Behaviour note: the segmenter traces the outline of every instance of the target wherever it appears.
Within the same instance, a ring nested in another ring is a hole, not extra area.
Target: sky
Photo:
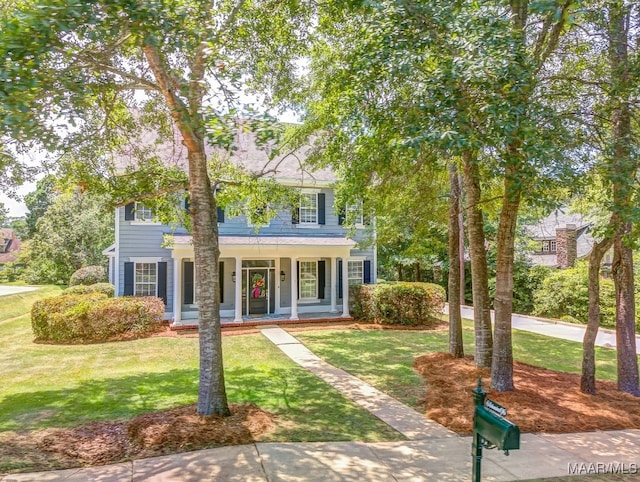
[[[19,200],[12,199],[3,192],[0,192],[0,203],[3,203],[5,207],[9,210],[9,217],[22,217],[27,213],[27,208],[22,199],[27,194],[34,191],[36,188],[36,184],[37,178],[32,181],[24,184],[17,189],[17,192],[21,199]],[[300,122],[299,117],[294,113],[290,111],[287,111],[276,116],[283,122]]]

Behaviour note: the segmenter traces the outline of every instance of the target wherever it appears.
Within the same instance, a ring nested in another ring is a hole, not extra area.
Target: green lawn
[[[335,330],[331,331],[311,331],[295,333],[297,337],[315,353],[328,362],[368,382],[377,388],[412,406],[417,407],[423,391],[423,381],[412,369],[413,360],[417,356],[431,352],[448,350],[448,334],[446,330],[440,331]],[[582,347],[580,343],[561,340],[514,329],[513,336],[514,359],[534,365],[572,373],[580,373],[581,367]],[[616,351],[598,347],[596,352],[597,362],[597,376],[601,379],[616,380]],[[464,320],[464,335],[465,353],[474,354],[472,321]]]
[[[41,291],[18,296],[0,297],[0,378],[2,382],[0,396],[0,432],[74,426],[89,421],[129,418],[138,414],[195,402],[198,383],[198,338],[151,338],[124,342],[84,345],[56,345],[34,344],[28,315],[15,318],[15,310],[5,311],[6,307],[22,305],[22,310],[36,298],[57,291],[51,287]],[[227,392],[231,402],[251,401],[279,416],[278,430],[266,440],[283,441],[361,440],[365,441],[398,440],[403,437],[362,409],[352,403],[326,384],[293,363],[260,334],[243,336],[225,337],[223,343]]]

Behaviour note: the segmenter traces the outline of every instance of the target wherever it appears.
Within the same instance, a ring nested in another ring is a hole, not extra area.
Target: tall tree
[[[102,251],[114,242],[114,233],[113,212],[107,208],[106,198],[83,193],[78,189],[74,192],[60,195],[39,219],[23,259],[27,266],[23,276],[31,283],[67,284],[73,272],[82,267],[90,265],[105,265],[105,258]]]
[[[232,148],[242,104],[238,99],[240,93],[261,92],[272,100],[288,89],[309,13],[306,3],[292,0],[280,2],[239,0],[207,1],[187,0],[178,2],[166,0],[155,2],[99,0],[48,0],[36,3],[24,2],[2,11],[0,25],[0,57],[6,60],[0,68],[0,78],[13,80],[0,85],[0,96],[4,131],[16,139],[38,141],[53,150],[67,150],[71,146],[100,139],[104,146],[119,148],[130,138],[140,143],[148,132],[157,133],[159,139],[176,139],[186,149],[188,182],[181,181],[172,187],[176,190],[188,189],[195,261],[200,333],[200,379],[197,410],[202,415],[229,415],[224,380],[220,331],[218,262],[219,252],[215,189],[227,173],[225,156],[208,157],[204,146],[208,143],[226,152]],[[136,151],[144,164],[157,153]]]
[[[449,351],[455,358],[462,358],[464,355],[464,350],[462,334],[462,325],[461,308],[462,298],[460,292],[461,279],[460,258],[463,254],[460,249],[460,244],[459,209],[460,205],[461,189],[458,171],[455,163],[449,162],[449,169],[450,189],[449,212],[449,274],[448,289],[449,311]]]
[[[23,200],[28,210],[25,217],[25,221],[27,229],[27,239],[32,237],[35,233],[38,220],[43,216],[55,200],[57,194],[55,188],[56,177],[50,174],[37,181],[35,190],[27,194]]]
[[[618,389],[640,397],[638,364],[635,333],[635,293],[631,238],[632,225],[635,202],[633,189],[638,167],[638,159],[632,154],[631,94],[632,90],[631,67],[629,60],[629,28],[631,20],[631,4],[624,1],[607,2],[609,19],[608,24],[609,54],[611,74],[612,140],[611,168],[610,175],[613,186],[613,203],[616,232],[613,244],[614,252],[612,271],[616,292],[616,336],[618,369],[617,374]]]
[[[545,109],[540,97],[539,73],[558,45],[561,36],[571,23],[571,11],[576,8],[576,3],[568,0],[540,3],[527,0],[511,0],[507,12],[510,24],[508,51],[504,53],[508,63],[505,73],[510,80],[510,89],[503,95],[512,108],[504,119],[504,137],[500,152],[503,163],[503,200],[499,220],[496,270],[495,319],[491,387],[498,391],[514,390],[511,317],[513,310],[513,274],[517,217],[523,195],[538,180],[542,165],[548,165],[559,152],[553,145],[559,139],[551,134],[549,138],[540,138],[540,130],[545,128],[546,123],[557,124],[557,116]]]

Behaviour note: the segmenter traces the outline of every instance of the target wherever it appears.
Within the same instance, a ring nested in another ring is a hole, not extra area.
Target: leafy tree
[[[0,202],[0,226],[4,226],[7,223],[9,211],[8,210],[3,203]]]
[[[214,2],[160,0],[156,2],[97,0],[47,0],[39,3],[23,2],[2,11],[0,25],[0,57],[4,59],[0,77],[13,79],[0,87],[0,96],[4,131],[15,139],[38,141],[48,148],[73,152],[74,159],[96,159],[96,165],[83,166],[95,176],[85,180],[90,188],[107,185],[121,189],[119,203],[164,194],[155,201],[158,208],[175,202],[175,192],[188,189],[190,199],[189,219],[193,237],[199,306],[200,350],[200,379],[197,410],[201,415],[229,415],[224,381],[219,317],[218,236],[215,188],[228,179],[228,160],[238,128],[249,128],[237,119],[247,113],[239,99],[241,94],[255,94],[272,101],[292,88],[290,81],[305,33],[310,10],[304,1],[225,0]],[[161,141],[175,139],[186,151],[186,176],[180,176],[181,169],[161,169],[161,152],[146,133]],[[104,182],[116,169],[102,169],[108,159],[124,151],[130,152],[140,176],[132,166],[120,181]],[[251,193],[256,185],[231,180],[230,184]],[[216,148],[218,154],[210,157],[204,147],[207,143]],[[268,139],[258,133],[257,138],[267,145]]]
[[[23,276],[30,283],[67,284],[72,274],[79,268],[91,265],[102,265],[106,262],[102,251],[114,242],[114,229],[112,212],[106,209],[105,199],[76,191],[77,192],[60,195],[40,218],[37,223],[35,232],[29,243],[24,260],[27,266]]]
[[[36,231],[36,226],[39,219],[43,216],[54,201],[57,195],[55,187],[56,179],[54,175],[50,174],[37,181],[35,190],[25,196],[24,201],[28,211],[25,217],[25,221],[27,230],[25,239],[31,238]]]

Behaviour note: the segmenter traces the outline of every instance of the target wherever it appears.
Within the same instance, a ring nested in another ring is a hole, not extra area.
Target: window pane
[[[303,193],[301,202],[300,211],[299,222],[302,223],[313,224],[317,223],[317,195],[314,193]]]
[[[135,205],[135,221],[152,221],[152,212],[150,208],[145,207],[142,203],[136,202]]]
[[[348,285],[350,286],[362,284],[364,279],[363,275],[364,273],[363,266],[363,261],[348,261]]]
[[[300,261],[300,280],[299,284],[300,290],[300,298],[313,299],[317,298],[317,263],[314,261]]]
[[[135,268],[135,290],[134,292],[135,296],[156,296],[157,274],[157,267],[156,263],[136,263]]]

